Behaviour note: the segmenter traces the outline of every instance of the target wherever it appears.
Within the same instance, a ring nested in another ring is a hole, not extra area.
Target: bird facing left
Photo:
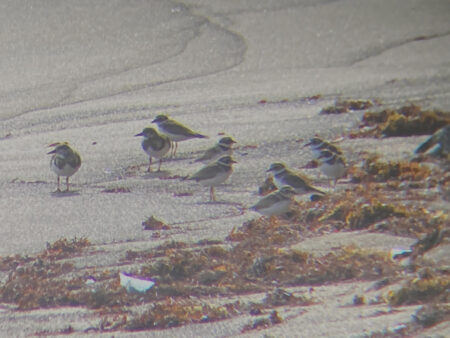
[[[50,168],[56,173],[57,177],[57,192],[60,192],[60,177],[62,176],[66,177],[66,191],[69,192],[69,177],[77,172],[81,165],[81,158],[77,151],[70,147],[67,142],[57,142],[48,146],[51,147],[56,147],[51,151],[47,153],[52,155],[50,162]]]

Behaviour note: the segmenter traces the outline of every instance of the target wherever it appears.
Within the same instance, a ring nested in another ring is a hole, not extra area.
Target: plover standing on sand
[[[308,178],[302,175],[295,173],[287,168],[285,164],[281,163],[272,163],[267,171],[268,172],[272,172],[274,177],[274,183],[279,189],[283,186],[287,185],[292,187],[295,191],[298,194],[315,193],[324,194],[324,192],[312,186]]]
[[[207,163],[211,162],[223,156],[227,155],[231,156],[233,152],[232,145],[237,142],[235,142],[231,137],[223,137],[212,147],[206,150],[203,155],[196,159],[194,162],[198,162]]]
[[[50,167],[57,175],[57,192],[60,192],[60,176],[66,176],[66,191],[69,192],[69,177],[77,172],[81,165],[81,158],[77,151],[71,148],[67,142],[60,142],[49,145],[51,147],[56,147],[51,151],[47,153],[52,155],[50,162]]]
[[[140,133],[134,136],[143,136],[144,138],[141,144],[143,149],[149,156],[149,161],[148,172],[151,172],[152,157],[159,159],[159,163],[158,172],[159,172],[161,167],[162,159],[167,153],[171,147],[171,143],[168,137],[164,135],[159,134],[154,128],[147,127]]]
[[[232,164],[237,162],[229,156],[223,156],[216,161],[207,165],[191,176],[188,179],[194,180],[203,185],[210,187],[210,201],[216,201],[214,187],[224,182],[231,174],[233,170],[232,168]]]
[[[334,188],[336,187],[337,181],[340,178],[344,176],[347,170],[346,166],[345,159],[341,156],[328,150],[322,150],[319,159],[320,162],[319,167],[322,172],[323,173],[334,181]]]
[[[151,122],[157,124],[159,131],[168,137],[174,144],[172,147],[172,156],[175,156],[178,145],[178,142],[194,138],[207,138],[207,136],[201,134],[193,131],[187,127],[180,123],[172,119],[165,115],[159,115]]]

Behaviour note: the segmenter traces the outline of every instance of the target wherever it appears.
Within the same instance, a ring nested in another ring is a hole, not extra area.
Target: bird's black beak
[[[136,136],[134,137],[140,136],[144,136],[142,131],[141,133],[139,133],[133,136]]]
[[[56,153],[56,149],[53,150],[47,153],[48,154],[52,154]]]

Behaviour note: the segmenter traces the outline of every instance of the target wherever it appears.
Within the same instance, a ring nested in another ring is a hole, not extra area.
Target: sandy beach
[[[298,170],[312,161],[310,150],[301,146],[315,135],[338,142],[350,164],[359,164],[364,153],[375,152],[384,160],[411,160],[415,148],[429,136],[374,138],[349,138],[350,131],[357,130],[364,113],[414,104],[428,110],[450,111],[450,3],[446,1],[363,1],[349,0],[221,1],[217,0],[157,1],[70,1],[5,1],[0,6],[0,18],[3,28],[0,37],[0,121],[0,257],[34,256],[59,239],[86,238],[92,243],[85,253],[66,258],[74,268],[71,274],[86,277],[101,271],[116,276],[118,271],[137,272],[140,262],[122,261],[129,251],[148,252],[169,241],[193,244],[203,240],[225,244],[231,230],[261,216],[247,209],[259,199],[258,189],[265,181],[270,163],[281,161]],[[0,302],[0,333],[5,336],[62,335],[69,326],[74,335],[216,337],[234,336],[332,336],[336,337],[367,336],[385,331],[394,335],[397,327],[409,323],[420,305],[399,306],[395,312],[388,303],[351,307],[355,295],[369,290],[374,281],[353,279],[314,285],[314,305],[281,307],[277,310],[284,321],[259,330],[242,330],[255,317],[242,309],[241,314],[222,320],[149,331],[130,332],[122,327],[112,331],[100,330],[101,314],[85,306],[53,306],[20,311],[13,302]],[[148,158],[136,136],[161,112],[210,137],[180,142],[175,158],[163,160],[161,173],[145,173]],[[319,256],[349,245],[388,253],[393,247],[407,248],[418,240],[413,236],[375,233],[363,230],[312,234],[288,246]],[[208,203],[208,188],[182,178],[192,174],[203,166],[193,161],[225,134],[236,139],[234,172],[216,191],[218,202]],[[82,155],[81,169],[70,178],[72,194],[55,194],[56,176],[49,168],[48,144],[67,140]],[[321,109],[345,100],[370,100],[374,107],[342,114],[319,114]],[[429,213],[449,213],[448,203],[438,196],[437,188],[430,192]],[[143,230],[142,223],[151,216],[164,221],[172,229],[158,232]],[[302,169],[322,189],[334,193],[316,167]],[[444,336],[449,328],[448,320],[422,335]],[[16,267],[0,270],[0,288],[5,285]],[[337,185],[337,192],[357,189],[348,177]],[[206,297],[211,304],[226,303],[241,297],[237,294],[226,301],[219,296]],[[264,298],[261,292],[247,293],[241,302]],[[291,292],[311,293],[309,285],[298,285]],[[379,290],[371,290],[366,297],[377,297]]]

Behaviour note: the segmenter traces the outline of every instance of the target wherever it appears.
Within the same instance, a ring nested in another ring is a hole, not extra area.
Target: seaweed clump
[[[293,209],[293,222],[306,222],[307,229],[316,233],[339,231],[345,229],[353,230],[368,229],[372,231],[387,232],[397,235],[416,236],[427,233],[435,229],[445,227],[448,221],[448,215],[444,212],[431,212],[425,208],[418,206],[416,200],[423,200],[422,195],[409,194],[410,202],[399,201],[395,193],[391,193],[373,183],[369,183],[365,185],[358,186],[353,189],[326,196],[321,200],[314,202],[295,202]]]
[[[59,259],[68,257],[75,254],[80,254],[84,248],[90,246],[90,241],[86,238],[76,238],[76,237],[70,240],[66,239],[68,238],[63,238],[58,240],[53,243],[47,243],[47,250],[42,253],[41,256],[42,259],[46,258]]]
[[[350,170],[351,179],[353,183],[368,182],[385,182],[389,180],[406,181],[422,181],[429,177],[431,173],[430,167],[415,162],[401,161],[381,161],[379,155],[371,154],[365,159],[360,167],[352,167]]]
[[[411,279],[397,291],[391,291],[388,296],[389,305],[395,306],[439,302],[445,303],[449,302],[450,278],[447,274],[433,274],[428,270],[422,275],[417,278]]]
[[[153,216],[151,216],[145,220],[142,224],[144,230],[168,230],[172,228],[164,222],[158,219]]]
[[[337,114],[348,113],[349,111],[353,111],[364,110],[369,108],[373,106],[375,104],[370,100],[338,100],[335,104],[324,108],[320,111],[320,114]]]
[[[225,306],[214,306],[188,301],[180,302],[166,301],[166,302],[154,304],[142,314],[135,317],[128,321],[124,327],[126,329],[132,331],[154,329],[162,329],[189,324],[216,321],[226,319],[238,313],[232,303]]]
[[[378,112],[367,112],[363,115],[360,127],[360,131],[351,133],[349,137],[389,137],[421,135],[425,135],[432,134],[439,129],[450,123],[450,112],[424,110],[418,105],[411,104],[397,109],[388,109]]]

